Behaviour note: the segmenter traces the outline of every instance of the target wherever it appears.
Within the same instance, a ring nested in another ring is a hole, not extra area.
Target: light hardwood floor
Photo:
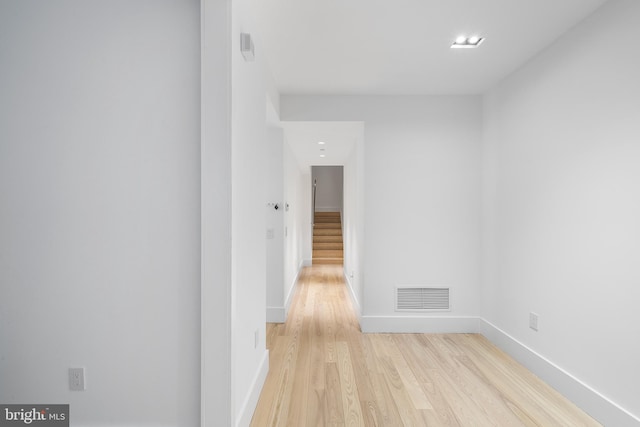
[[[287,323],[267,325],[267,344],[270,351],[270,370],[251,424],[255,427],[272,426],[428,426],[599,426],[599,424],[554,390],[478,334],[361,334],[342,276],[342,266],[315,266],[306,268],[301,274]]]

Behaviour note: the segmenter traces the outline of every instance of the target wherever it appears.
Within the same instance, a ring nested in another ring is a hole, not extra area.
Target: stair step
[[[314,258],[312,261],[313,266],[314,265],[339,265],[343,264],[343,259],[341,258],[317,258],[319,259]]]
[[[340,217],[340,212],[334,211],[326,212],[328,211],[316,211],[315,214],[316,216],[329,217]]]
[[[314,228],[313,233],[314,236],[341,236],[342,232],[340,228],[335,229],[331,228],[327,229],[319,228]]]
[[[315,224],[340,224],[341,222],[340,218],[334,218],[336,219],[330,218],[315,218],[314,221]]]
[[[315,212],[314,221],[314,223],[340,223],[341,221],[340,213],[338,212]]]
[[[313,239],[313,244],[320,243],[341,243],[343,242],[342,235],[315,235]]]
[[[341,240],[340,242],[313,242],[313,249],[316,250],[320,249],[321,250],[337,250],[341,251],[343,249]]]
[[[314,247],[313,252],[313,258],[342,258],[343,256],[343,250],[339,249],[315,249]]]
[[[341,224],[340,222],[332,223],[320,223],[316,222],[314,225],[314,228],[319,229],[317,228],[332,229],[341,229]]]

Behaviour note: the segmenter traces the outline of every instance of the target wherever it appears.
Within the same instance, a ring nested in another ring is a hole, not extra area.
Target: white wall
[[[38,1],[21,0],[0,2],[0,199],[0,401],[4,403],[70,403],[73,425],[198,425],[200,416],[200,84],[200,11],[198,1],[116,0],[107,2],[66,0]],[[69,392],[67,368],[86,367],[86,392]]]
[[[265,56],[254,14],[253,0],[232,1],[231,53],[232,69],[231,81],[232,93],[232,160],[232,304],[232,404],[233,424],[243,426],[249,424],[268,369],[268,353],[265,346],[266,302],[266,223],[267,203],[265,182],[266,178],[266,156],[268,144],[266,111],[269,76]],[[251,33],[255,47],[255,62],[246,62],[240,52],[240,33]]]
[[[267,245],[266,251],[267,261],[267,277],[266,281],[267,291],[266,301],[267,305],[267,322],[284,322],[285,318],[284,303],[284,268],[285,264],[284,257],[284,218],[286,211],[284,200],[284,136],[281,128],[269,127],[268,132],[267,148],[264,160],[266,172],[265,182],[266,190],[266,198],[269,204],[266,209]],[[279,205],[276,211],[274,204]]]
[[[329,212],[342,212],[343,208],[343,166],[312,166],[312,183],[317,183],[316,187],[315,210]]]
[[[231,74],[230,3],[216,0],[202,0],[200,4],[201,23],[200,122],[201,131],[200,145],[201,253],[200,308],[201,322],[200,363],[200,418],[202,427],[210,427],[222,425],[232,425],[232,395],[231,296],[231,202],[231,88],[229,83]]]
[[[475,320],[467,317],[479,315],[480,175],[481,97],[476,96],[428,97],[418,96],[282,96],[280,104],[282,121],[364,121],[364,226],[367,242],[364,251],[362,329],[368,331],[468,330],[476,325]],[[400,314],[394,311],[394,288],[398,285],[447,285],[452,287],[452,310],[443,321],[441,315]]]
[[[284,195],[285,205],[288,204],[288,208],[285,212],[285,224],[284,277],[283,306],[287,312],[292,297],[296,279],[300,269],[306,260],[311,261],[311,211],[310,202],[311,194],[310,189],[311,183],[310,172],[301,169],[290,146],[286,140],[283,148],[284,160]]]
[[[583,392],[568,393],[586,410],[608,425],[638,425],[640,414],[640,311],[636,308],[640,297],[640,167],[640,83],[640,55],[628,42],[636,38],[640,3],[632,0],[610,2],[489,93],[484,100],[485,119],[484,230],[483,315],[490,323],[580,381],[636,416],[636,421],[587,400]],[[527,328],[530,310],[539,314],[539,332]],[[553,384],[558,379],[553,375],[545,379]]]
[[[344,166],[344,203],[343,218],[344,274],[349,287],[358,317],[361,315],[363,296],[363,279],[364,231],[364,146],[363,135],[360,135],[356,141],[352,150]]]

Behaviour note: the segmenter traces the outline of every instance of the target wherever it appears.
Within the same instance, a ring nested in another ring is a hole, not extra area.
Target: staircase
[[[313,234],[313,250],[312,265],[333,264],[343,264],[343,245],[342,230],[340,212],[315,212],[315,216]]]

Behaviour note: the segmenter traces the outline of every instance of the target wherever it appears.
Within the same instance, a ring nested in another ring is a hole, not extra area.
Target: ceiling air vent
[[[450,310],[450,288],[446,287],[404,287],[396,287],[396,311],[446,311]]]

